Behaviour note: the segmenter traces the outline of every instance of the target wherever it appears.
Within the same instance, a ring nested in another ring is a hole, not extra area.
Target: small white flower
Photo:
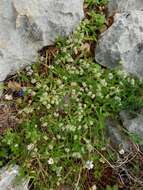
[[[77,140],[78,136],[76,134],[74,137],[74,140]]]
[[[97,92],[97,94],[96,95],[101,98],[103,98],[104,97],[101,92]]]
[[[84,92],[84,89],[82,88],[79,89],[81,90],[79,91]]]
[[[75,82],[71,82],[71,86],[73,87],[77,86],[77,83]]]
[[[122,81],[119,82],[119,83],[122,87],[124,85]]]
[[[53,100],[51,100],[51,104],[55,104],[55,101]]]
[[[42,125],[43,127],[47,127],[48,125],[47,121],[46,123],[45,121]]]
[[[91,98],[94,99],[95,98],[95,94],[92,94]]]
[[[85,87],[87,86],[85,82],[82,82],[82,86]]]
[[[57,176],[60,177],[61,175],[62,167],[58,167],[56,171]]]
[[[91,152],[94,150],[94,147],[90,144],[88,142],[87,147],[88,151]]]
[[[117,101],[121,101],[121,98],[117,96],[115,96],[115,100]]]
[[[33,90],[31,93],[31,96],[35,96],[36,94],[35,90],[34,92]]]
[[[59,79],[56,81],[58,85],[62,84],[62,81]]]
[[[48,103],[46,106],[47,109],[50,109],[51,107],[50,103],[49,105]]]
[[[13,100],[13,99],[12,95],[10,95],[6,94],[5,97],[6,100]]]
[[[95,123],[93,121],[89,121],[89,124],[92,125]]]
[[[39,83],[36,83],[36,88],[39,88],[37,89],[41,88],[41,83],[37,82]]]
[[[96,76],[98,78],[102,77],[101,76],[101,73],[97,73]]]
[[[35,153],[38,152],[38,148],[34,148],[34,151]]]
[[[90,190],[97,190],[97,186],[95,185],[93,185]]]
[[[135,83],[135,80],[133,79],[131,79],[131,83],[134,87]]]
[[[54,66],[52,65],[47,66],[50,68],[48,69],[52,69],[50,70],[54,69]]]
[[[124,149],[120,149],[122,150],[119,150],[119,154],[121,155],[125,154],[125,150]]]
[[[125,79],[128,75],[125,71],[121,70],[120,69],[117,73],[117,74]]]
[[[62,77],[64,78],[62,79],[67,80],[67,77],[65,76]]]
[[[36,82],[36,79],[32,79],[31,82],[33,84],[37,83]]]
[[[80,153],[79,152],[75,152],[71,155],[75,158],[81,158],[82,157]]]
[[[29,150],[29,151],[33,149],[34,148],[34,144],[30,143],[32,144],[30,144],[27,146],[27,150]]]
[[[45,60],[45,57],[41,56],[40,59],[42,62]]]
[[[26,71],[28,71],[32,69],[30,68],[32,67],[28,66],[26,67]]]
[[[48,136],[45,135],[43,136],[44,140],[48,141],[46,140],[48,140]]]
[[[51,144],[48,146],[51,151],[53,149],[53,145]]]
[[[54,162],[53,158],[49,158],[48,163],[49,165],[53,165],[54,163]]]
[[[87,162],[86,160],[85,168],[89,169],[87,170],[93,169],[94,166],[93,161],[89,160]]]
[[[98,160],[102,163],[105,164],[105,159],[102,158],[102,157]]]
[[[69,148],[65,148],[65,152],[68,153],[70,152],[70,149]]]
[[[54,113],[54,117],[59,117],[59,113],[55,112]]]
[[[27,75],[30,76],[33,74],[33,70],[31,70],[27,72]]]
[[[58,137],[56,138],[61,139],[61,136],[59,135],[56,136]],[[65,130],[65,129],[64,128],[64,130]]]
[[[72,91],[72,95],[76,95],[76,90],[74,88]]]
[[[111,73],[109,73],[108,77],[111,81],[113,78],[113,74]]]
[[[64,87],[64,85],[62,84],[58,87],[61,89],[65,88]]]
[[[92,92],[90,90],[87,95],[90,96],[92,96]]]
[[[107,83],[105,79],[102,79],[100,82],[102,86],[106,87],[107,85]]]
[[[49,87],[47,85],[46,90],[47,91],[49,91]]]
[[[71,57],[70,56],[67,60],[67,62],[73,62],[73,58]]]
[[[107,94],[105,98],[108,99],[109,99],[110,95],[109,97],[109,93],[108,96]]]

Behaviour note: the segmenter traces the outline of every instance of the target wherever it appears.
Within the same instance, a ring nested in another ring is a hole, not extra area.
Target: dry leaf
[[[21,85],[18,83],[14,81],[9,81],[8,84],[8,88],[12,90],[19,91],[21,89]]]

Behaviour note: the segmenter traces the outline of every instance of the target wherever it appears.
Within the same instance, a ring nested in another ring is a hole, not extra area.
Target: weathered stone
[[[127,152],[131,149],[131,146],[123,131],[123,129],[116,120],[114,120],[110,118],[109,117],[106,121],[106,133],[107,139],[108,137],[113,148],[119,151],[123,149],[126,153]]]
[[[83,12],[83,0],[27,0],[1,0],[0,3],[0,81],[2,81],[11,73],[13,73],[19,69],[24,67],[29,64],[31,64],[36,61],[37,51],[46,46],[53,44],[55,40],[58,36],[66,36],[70,34],[80,22],[84,15]]]
[[[138,136],[141,141],[143,138],[143,113],[137,113],[136,111],[136,115],[133,115],[127,112],[127,111],[124,111],[120,112],[120,117],[123,123],[123,126],[132,134],[138,135],[137,136],[137,138]],[[143,144],[143,141],[140,143]]]
[[[118,12],[119,13],[130,11],[135,10],[143,10],[143,1],[141,0],[110,0],[108,4],[108,10],[109,16],[113,15]]]
[[[19,167],[17,166],[9,167],[11,166],[7,167],[6,167],[1,170],[0,171],[0,190],[28,190],[28,181],[23,180],[23,181],[20,182],[20,184],[16,185],[16,176],[18,175],[19,171]]]
[[[118,66],[122,66],[119,64],[122,64],[123,69],[129,73],[131,73],[135,75],[140,78],[143,78],[143,63],[142,65],[143,57],[143,12],[141,11],[132,11],[127,13],[123,13],[115,17],[115,21],[111,27],[101,35],[101,37],[98,42],[96,47],[95,54],[96,61],[100,64],[104,66],[106,66],[110,68],[114,68]]]

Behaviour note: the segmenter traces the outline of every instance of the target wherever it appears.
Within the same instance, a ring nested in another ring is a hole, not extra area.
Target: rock
[[[126,112],[128,111],[123,111],[121,112],[120,113],[120,117],[122,121],[123,125],[129,132],[129,133],[137,135],[137,138],[138,136],[141,141],[143,138],[143,113],[137,113],[137,111],[135,115],[131,115],[133,114]],[[143,141],[140,143],[143,144]]]
[[[72,32],[82,19],[84,15],[83,12],[83,0],[27,0],[1,0],[0,3],[0,65],[0,81],[3,81],[8,75],[13,73],[27,65],[31,64],[36,61],[37,51],[46,46],[53,44],[55,40],[58,36],[67,36]]]
[[[111,145],[114,149],[119,151],[120,152],[122,150],[124,150],[124,152],[129,152],[131,148],[131,145],[125,135],[122,129],[123,129],[116,120],[109,118],[107,118],[106,123],[106,134],[107,138],[109,138]]]
[[[118,12],[119,13],[138,10],[143,10],[143,1],[141,0],[125,0],[127,1],[123,0],[110,0],[108,4],[108,10],[109,16],[113,15]]]
[[[95,54],[95,58],[98,63],[102,65],[110,68],[114,68],[120,66],[122,66],[123,69],[129,73],[131,73],[140,78],[143,78],[143,66],[142,62],[143,58],[143,12],[141,11],[130,11],[130,12],[119,14],[115,17],[115,21],[111,27],[101,35],[101,37],[98,42],[96,47]]]
[[[0,170],[0,190],[28,190],[28,181],[23,180],[20,184],[16,185],[15,181],[16,179],[17,174],[18,176],[19,171],[19,167],[17,166],[9,167],[11,166],[7,167],[6,167]]]

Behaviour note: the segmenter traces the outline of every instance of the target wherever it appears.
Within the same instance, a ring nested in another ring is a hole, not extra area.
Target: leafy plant
[[[92,52],[92,48],[97,39],[98,33],[105,22],[105,17],[103,13],[100,14],[93,11],[91,6],[101,6],[106,1],[101,1],[87,0],[88,14],[74,33],[66,39],[58,39],[55,48],[53,57],[48,61],[47,57],[40,58],[36,63],[19,74],[18,78],[21,82],[23,86],[24,96],[16,98],[13,100],[17,107],[18,111],[17,116],[19,119],[19,126],[14,130],[8,130],[4,135],[0,137],[0,144],[1,166],[9,161],[18,164],[22,167],[21,173],[29,176],[32,180],[33,185],[36,190],[56,189],[61,184],[70,184],[76,189],[82,189],[93,185],[89,180],[90,177],[98,181],[106,164],[99,152],[102,151],[105,156],[108,160],[108,155],[106,151],[107,143],[104,133],[105,124],[105,118],[110,115],[115,115],[121,110],[135,105],[135,100],[138,105],[142,106],[142,82],[133,78],[122,71],[118,70],[114,71],[103,68],[95,62],[94,56]],[[106,187],[109,189],[118,189],[115,187]]]

